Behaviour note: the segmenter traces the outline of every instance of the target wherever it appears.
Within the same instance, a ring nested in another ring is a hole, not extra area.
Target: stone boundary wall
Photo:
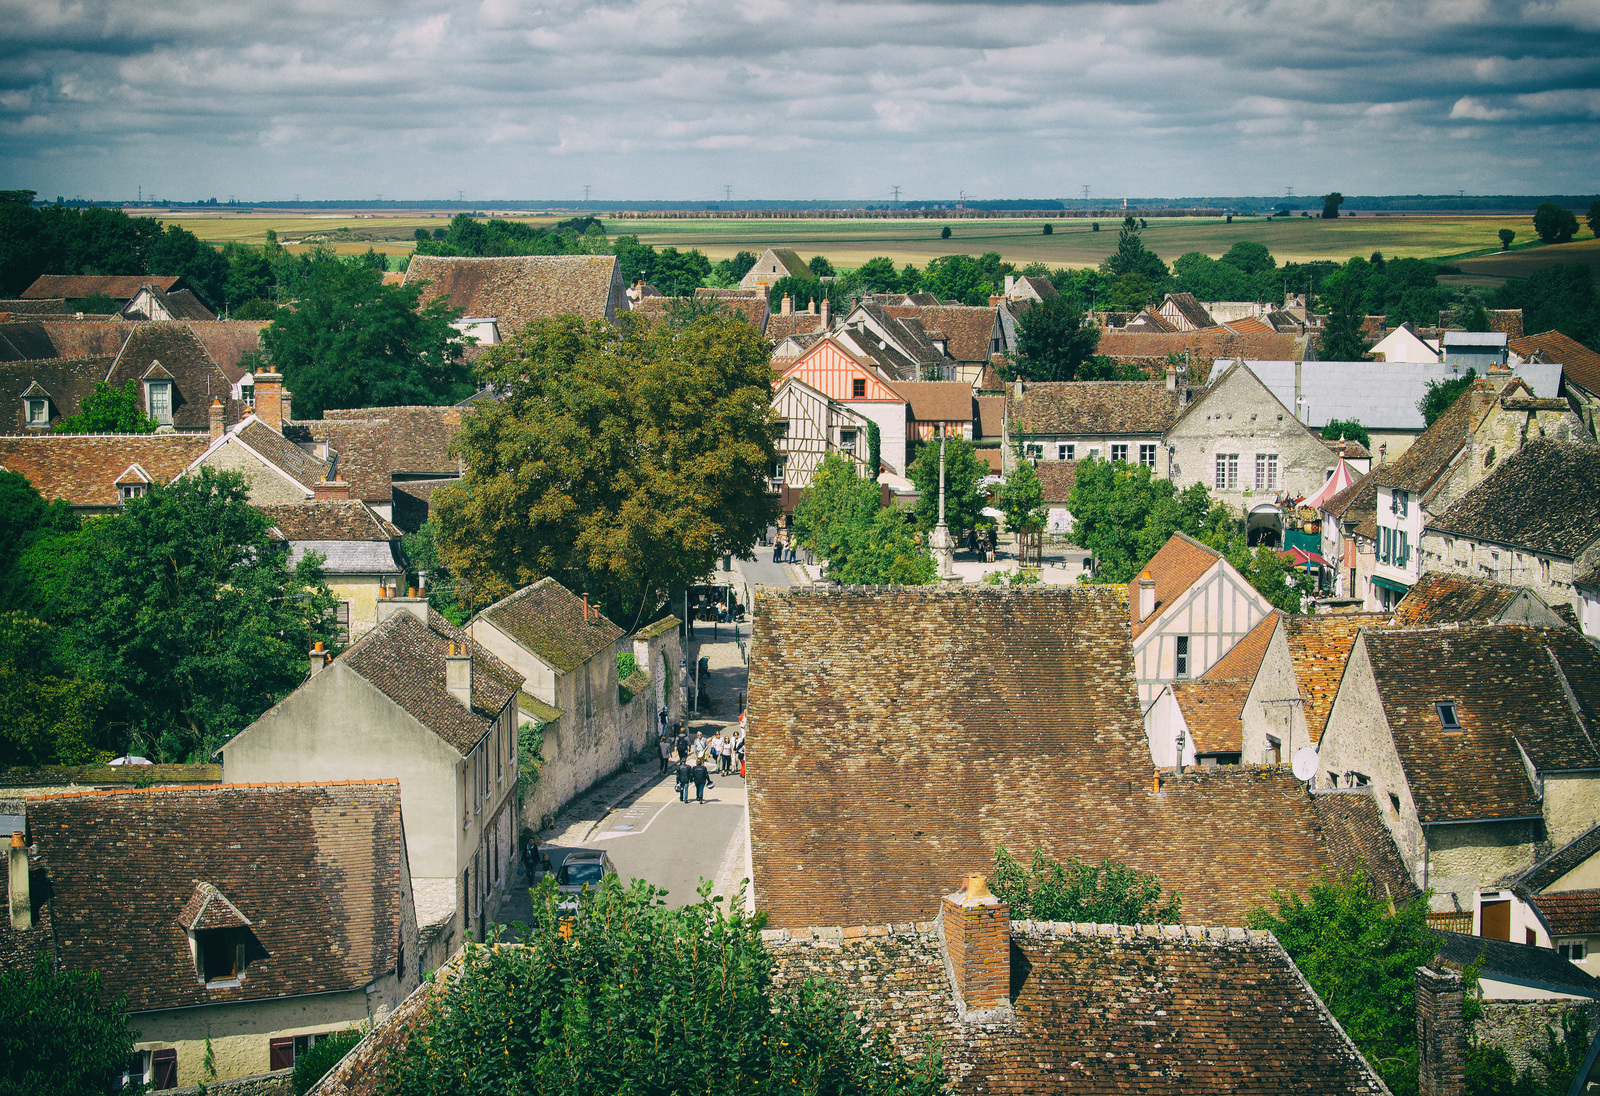
[[[292,1069],[288,1069],[210,1082],[203,1085],[184,1086],[163,1091],[171,1096],[198,1096],[202,1091],[208,1096],[292,1096]]]
[[[1545,1047],[1546,1041],[1545,1028],[1552,1028],[1560,1037],[1565,1013],[1576,1008],[1588,1013],[1591,1039],[1600,1020],[1600,1001],[1560,1000],[1529,1000],[1525,1001],[1491,1001],[1483,1003],[1484,1015],[1475,1025],[1475,1033],[1482,1044],[1502,1047],[1508,1053],[1517,1074],[1532,1066],[1536,1076],[1543,1076],[1542,1070],[1527,1052],[1530,1046]]]

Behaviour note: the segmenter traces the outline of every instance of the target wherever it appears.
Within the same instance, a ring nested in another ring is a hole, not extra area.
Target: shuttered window
[[[177,1053],[175,1048],[155,1050],[152,1054],[152,1089],[159,1090],[177,1088]]]

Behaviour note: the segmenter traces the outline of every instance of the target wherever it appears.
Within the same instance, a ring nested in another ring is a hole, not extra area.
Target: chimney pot
[[[426,628],[429,623],[428,613],[429,607],[427,599],[418,595],[416,589],[410,590],[410,596],[402,596],[398,594],[398,585],[392,595],[387,597],[380,597],[377,602],[377,622],[381,623],[397,612],[409,612]]]
[[[222,436],[225,428],[225,408],[220,398],[214,398],[209,411],[209,436],[211,441],[215,441]]]
[[[23,831],[13,831],[9,850],[8,881],[11,925],[14,930],[25,931],[33,928],[28,856]]]
[[[472,662],[468,643],[457,644],[452,642],[448,646],[448,652],[445,659],[446,677],[446,690],[468,709],[472,707],[471,692]]]
[[[1142,622],[1154,612],[1155,606],[1155,583],[1150,571],[1146,570],[1139,575],[1137,582],[1137,615],[1135,623]]]
[[[313,676],[322,670],[328,663],[328,656],[323,641],[315,641],[309,655],[309,673]]]

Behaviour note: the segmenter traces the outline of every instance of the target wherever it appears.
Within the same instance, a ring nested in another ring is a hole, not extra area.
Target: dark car
[[[598,890],[605,878],[617,874],[616,867],[604,850],[581,849],[570,853],[565,857],[556,873],[556,882],[562,908],[576,907],[577,896],[586,889],[592,892]]]

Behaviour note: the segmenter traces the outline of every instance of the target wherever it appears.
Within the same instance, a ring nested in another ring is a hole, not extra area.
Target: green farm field
[[[773,246],[792,247],[805,256],[824,254],[837,266],[850,269],[879,254],[918,266],[939,255],[995,251],[1018,266],[1037,261],[1056,267],[1095,266],[1115,249],[1120,221],[1114,216],[1102,220],[1099,233],[1083,218],[1052,220],[1053,235],[1042,235],[1043,219],[869,220],[821,219],[603,219],[609,236],[628,234],[657,247],[698,248],[714,261]],[[1510,227],[1522,246],[1534,239],[1530,218],[1510,216],[1362,216],[1327,221],[1314,218],[1240,218],[1229,224],[1218,218],[1154,218],[1143,233],[1144,243],[1168,262],[1192,250],[1220,258],[1236,241],[1264,243],[1279,262],[1346,259],[1380,250],[1387,257],[1441,258],[1462,268],[1461,281],[1489,285],[1558,262],[1585,262],[1600,268],[1600,242],[1586,237],[1571,243],[1457,258],[1497,247],[1497,231]],[[187,212],[159,214],[159,219],[181,225],[208,242],[262,244],[269,228],[294,251],[327,244],[340,253],[364,252],[370,246],[385,254],[409,254],[416,228],[443,228],[450,215],[429,212],[283,214]],[[549,225],[563,216],[507,214],[507,219]],[[953,235],[947,240],[939,234],[948,225]]]

